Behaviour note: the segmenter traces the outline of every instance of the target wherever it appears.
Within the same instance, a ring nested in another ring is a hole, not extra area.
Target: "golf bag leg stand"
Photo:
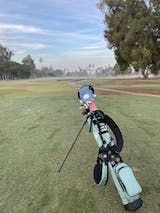
[[[98,155],[100,155],[100,151],[98,154],[97,162],[94,168],[93,174],[94,178],[93,176],[95,183],[99,186],[104,186],[106,185],[108,181],[109,171],[108,167],[108,163],[107,163]]]

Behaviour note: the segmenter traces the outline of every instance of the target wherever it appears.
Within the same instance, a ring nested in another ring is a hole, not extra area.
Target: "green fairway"
[[[120,199],[111,179],[106,187],[100,188],[95,185],[92,176],[93,167],[96,160],[98,149],[93,137],[88,131],[87,126],[84,130],[65,165],[60,175],[57,171],[65,155],[73,141],[84,119],[79,108],[79,102],[77,96],[77,89],[71,86],[68,86],[66,82],[53,80],[43,81],[33,81],[22,81],[0,82],[0,213],[121,213],[125,212]],[[125,146],[121,154],[124,161],[134,168],[136,176],[143,189],[142,197],[144,204],[139,213],[160,213],[160,171],[159,167],[160,161],[160,98],[123,95],[98,95],[96,99],[97,106],[114,119],[118,124],[123,134],[125,142]]]

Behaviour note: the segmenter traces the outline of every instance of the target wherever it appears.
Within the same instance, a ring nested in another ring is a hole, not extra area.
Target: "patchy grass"
[[[76,146],[73,150],[62,172],[58,175],[57,171],[65,155],[73,141],[78,130],[83,120],[79,110],[79,103],[75,89],[63,82],[51,81],[15,81],[0,83],[0,185],[0,213],[60,213],[64,212],[69,213],[125,213],[111,179],[106,187],[100,188],[95,185],[92,178],[92,171],[97,155],[97,146],[92,136],[88,132],[88,128],[85,128]],[[108,114],[118,123],[123,133],[126,144],[122,152],[122,156],[125,161],[134,168],[137,177],[143,188],[143,192],[142,197],[144,201],[144,207],[137,212],[144,213],[159,213],[160,205],[160,173],[159,166],[160,158],[159,154],[160,150],[159,142],[160,134],[159,128],[160,124],[160,114],[159,110],[160,102],[159,98],[145,97],[109,95],[109,96],[99,95],[96,100],[97,105]]]

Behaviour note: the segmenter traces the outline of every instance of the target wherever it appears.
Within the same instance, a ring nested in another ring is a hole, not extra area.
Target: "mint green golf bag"
[[[94,96],[94,91],[93,87],[89,85],[85,85],[79,89],[78,96],[80,100],[81,105],[84,109],[83,111],[83,115],[86,115],[89,127],[89,131],[93,134],[99,149],[97,160],[96,164],[94,168],[93,175],[95,183],[99,186],[105,186],[107,183],[109,174],[111,174],[114,183],[119,194],[123,204],[126,210],[133,211],[137,210],[141,207],[143,203],[140,194],[143,191],[135,176],[131,167],[126,164],[122,159],[119,153],[120,153],[123,147],[123,138],[120,130],[118,126],[109,116],[105,114],[101,111],[97,109],[94,100],[95,94]]]

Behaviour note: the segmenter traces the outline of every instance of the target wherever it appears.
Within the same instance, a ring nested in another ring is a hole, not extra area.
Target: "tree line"
[[[94,67],[96,66],[92,64],[87,65],[89,66],[84,67],[80,67],[72,69],[55,69],[51,66],[47,67],[48,66],[45,66],[38,70],[38,69],[34,72],[36,72],[35,75],[37,77],[103,77],[116,75],[116,71],[118,75],[118,73],[116,67],[117,66],[108,66]]]
[[[105,18],[105,29],[104,36],[108,44],[109,48],[114,50],[115,57],[121,73],[125,72],[128,67],[132,67],[136,72],[141,71],[142,75],[146,78],[148,77],[149,73],[158,74],[160,70],[160,0],[104,0],[100,0],[99,6],[103,13]]]
[[[13,52],[8,49],[9,48],[2,46],[0,43],[0,80],[4,80],[28,78],[53,77],[87,77],[91,76],[96,77],[112,75],[115,73],[114,67],[109,66],[99,67],[94,67],[96,66],[92,64],[90,64],[84,68],[80,67],[76,69],[69,70],[65,69],[55,69],[51,66],[42,66],[43,62],[43,58],[39,58],[39,62],[41,65],[41,69],[37,69],[34,61],[30,55],[27,55],[27,56],[23,58],[21,63],[18,63],[14,61],[12,61]]]
[[[18,63],[14,61],[12,61],[13,52],[8,49],[9,48],[2,46],[0,43],[0,80],[7,80],[20,79],[27,78],[54,77],[99,77],[112,76],[120,73],[118,67],[117,69],[117,65],[113,67],[111,66],[105,66],[97,67],[93,64],[89,64],[89,65],[83,68],[79,67],[76,69],[69,70],[65,69],[55,69],[51,66],[47,67],[47,66],[41,66],[41,69],[37,69],[34,61],[30,55],[27,55],[27,56],[23,58],[21,63]],[[39,63],[42,65],[43,63],[43,58],[39,58]],[[125,73],[128,73],[132,71],[128,69]]]
[[[13,79],[29,78],[30,77],[33,75],[35,68],[34,60],[32,59],[30,55],[27,56],[23,58],[22,63],[18,63],[14,61],[11,61],[11,57],[14,55],[12,51],[11,51],[6,47],[5,47],[0,44],[0,80]]]
[[[67,77],[96,76],[104,76],[121,74],[125,74],[133,72],[141,72],[144,78],[148,78],[150,73],[157,75],[160,70],[160,0],[100,0],[99,7],[103,13],[105,18],[105,27],[104,36],[109,48],[113,49],[117,63],[114,67],[108,67],[110,68],[103,67],[97,68],[93,65],[89,65],[88,67],[84,68],[79,67],[78,69],[72,70],[53,69],[52,67],[42,67],[40,70],[36,69],[34,61],[30,55],[23,58],[22,63],[18,63],[11,60],[14,53],[7,48],[0,45],[0,79],[13,79],[35,77],[44,77],[48,76],[53,77],[62,77],[69,76]],[[38,62],[42,63],[44,59],[40,58]]]

